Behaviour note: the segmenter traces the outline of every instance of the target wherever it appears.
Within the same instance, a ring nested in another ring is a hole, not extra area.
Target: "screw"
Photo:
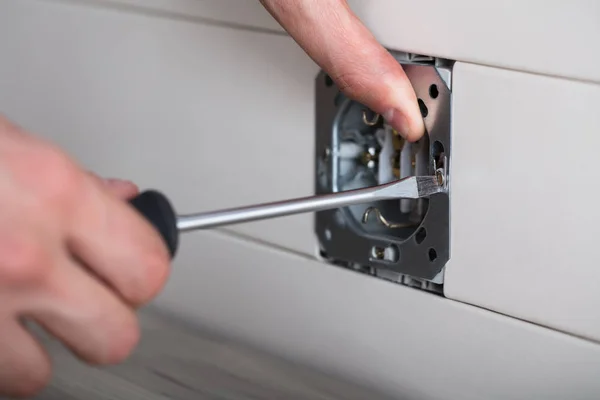
[[[436,179],[437,177],[437,182],[439,186],[443,186],[445,185],[445,181],[444,170],[442,169],[437,169],[435,173]]]
[[[385,251],[383,248],[377,247],[373,247],[372,250],[373,255],[376,259],[383,260],[385,256]]]

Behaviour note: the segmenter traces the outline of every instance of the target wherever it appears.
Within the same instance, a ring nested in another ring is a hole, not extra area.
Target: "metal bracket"
[[[414,279],[437,284],[443,284],[443,270],[450,257],[450,228],[451,104],[452,62],[431,57],[399,52],[391,52],[403,67],[416,92],[428,135],[413,146],[413,173],[418,175],[437,174],[448,188],[447,194],[434,196],[417,204],[411,202],[411,213],[401,209],[399,199],[316,213],[315,229],[324,258],[329,262],[367,269],[376,275],[382,270],[387,280],[390,273],[394,273]],[[316,142],[315,151],[316,171],[315,190],[317,195],[385,183],[377,181],[377,172],[381,162],[389,162],[389,157],[383,157],[377,135],[389,128],[380,116],[344,96],[325,73],[321,71],[316,80]],[[354,161],[342,147],[351,142],[355,148],[364,147],[365,152]],[[401,151],[404,144],[396,141],[393,148]],[[373,212],[377,218],[365,218]],[[398,160],[394,167],[400,169]],[[384,254],[395,254],[391,258]]]

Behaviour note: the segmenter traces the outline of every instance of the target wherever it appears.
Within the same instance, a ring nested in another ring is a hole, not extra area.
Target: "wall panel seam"
[[[153,7],[149,7],[132,4],[119,3],[108,0],[30,0],[28,1],[47,2],[69,4],[76,6],[86,7],[98,9],[108,9],[124,13],[171,20],[176,21],[204,25],[226,28],[244,31],[282,36],[288,36],[286,32],[274,29],[265,28],[233,22],[220,20],[212,18],[186,14],[178,11],[170,11]]]

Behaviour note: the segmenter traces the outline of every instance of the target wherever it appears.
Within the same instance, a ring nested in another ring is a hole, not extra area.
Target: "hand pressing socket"
[[[260,0],[267,9],[306,52],[336,83],[345,94],[379,114],[406,139],[412,142],[421,138],[425,130],[414,89],[399,63],[378,42],[370,32],[353,13],[345,0]]]

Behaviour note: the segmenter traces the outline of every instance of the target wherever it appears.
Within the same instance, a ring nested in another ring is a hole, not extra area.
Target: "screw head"
[[[439,186],[443,186],[445,185],[445,181],[444,170],[442,169],[437,169],[435,173],[436,178]]]

